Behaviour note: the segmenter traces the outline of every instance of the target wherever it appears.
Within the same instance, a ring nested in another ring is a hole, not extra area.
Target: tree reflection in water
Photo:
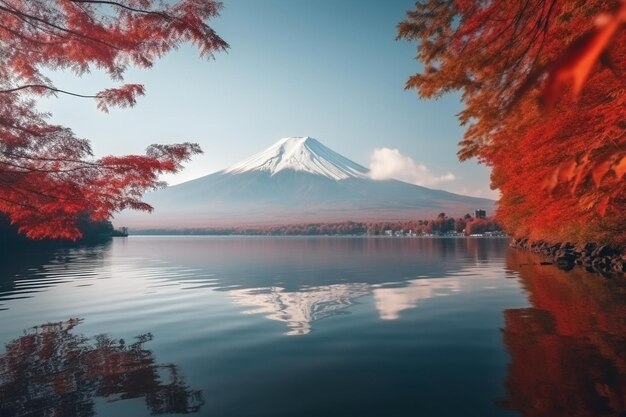
[[[65,322],[43,324],[26,331],[24,335],[9,342],[6,346],[6,352],[0,358],[0,416],[31,416],[84,417],[95,415],[94,397],[103,397],[112,401],[144,397],[150,414],[179,413],[189,413],[198,411],[204,402],[201,391],[190,389],[174,364],[158,365],[152,352],[143,346],[153,338],[150,333],[138,336],[133,343],[128,344],[122,339],[116,341],[106,335],[95,336],[93,343],[82,335],[73,333],[75,327],[81,323],[82,319],[71,319]]]
[[[566,272],[551,266],[539,266],[534,255],[513,250],[507,261],[507,266],[518,272],[523,286],[528,291],[531,308],[505,310],[504,342],[511,356],[506,385],[508,395],[503,405],[507,408],[520,411],[524,417],[553,417],[626,416],[626,282],[623,277],[608,279],[577,269]]]

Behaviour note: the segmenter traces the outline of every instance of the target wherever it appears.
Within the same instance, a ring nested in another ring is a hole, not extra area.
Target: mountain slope
[[[154,214],[138,213],[123,213],[116,218],[115,224],[138,228],[157,227],[161,228],[206,227],[233,225],[248,225],[348,221],[385,221],[430,218],[443,211],[450,215],[459,216],[479,208],[492,212],[494,201],[464,196],[414,185],[395,180],[376,181],[368,178],[368,170],[331,150],[314,138],[284,138],[265,150],[222,171],[146,195],[146,201],[155,207]]]

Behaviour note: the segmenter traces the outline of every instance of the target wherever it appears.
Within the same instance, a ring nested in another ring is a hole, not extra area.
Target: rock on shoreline
[[[512,239],[510,246],[541,254],[552,259],[558,267],[567,270],[572,269],[576,264],[591,272],[612,273],[626,272],[626,250],[612,247],[605,245],[599,245],[595,243],[581,243],[577,244],[569,243],[553,243],[542,241],[531,241],[528,239],[523,238],[521,239]]]

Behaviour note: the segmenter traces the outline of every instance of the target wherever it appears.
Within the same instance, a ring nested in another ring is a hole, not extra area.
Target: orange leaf
[[[542,188],[550,193],[552,193],[558,184],[558,178],[559,168],[558,168],[554,170],[552,174],[545,178],[542,184]]]
[[[575,177],[574,182],[572,186],[572,195],[575,193],[579,185],[583,182],[587,175],[587,169],[589,162],[589,153],[585,154],[580,163],[575,169]]]
[[[601,199],[597,205],[597,210],[600,215],[603,216],[605,215],[608,207],[609,201],[610,200],[609,196],[606,196]]]
[[[613,169],[616,175],[617,179],[617,180],[621,180],[622,178],[626,173],[626,156],[623,156],[621,160],[614,165]]]
[[[545,105],[549,108],[553,106],[558,97],[569,83],[573,84],[573,95],[575,99],[580,92],[594,65],[605,50],[619,28],[626,19],[626,4],[625,2],[616,14],[604,18],[601,26],[595,28],[587,32],[574,41],[558,59],[552,64],[542,91],[542,99]]]
[[[600,187],[601,182],[604,177],[610,169],[612,164],[612,158],[608,157],[610,158],[603,159],[596,163],[594,167],[592,168],[591,172],[593,180],[597,188]]]
[[[572,180],[576,171],[577,164],[575,160],[573,159],[560,165],[558,173],[558,182],[568,182]]]

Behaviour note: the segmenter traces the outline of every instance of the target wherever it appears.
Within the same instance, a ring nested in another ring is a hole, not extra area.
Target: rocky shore
[[[509,246],[526,250],[540,254],[549,258],[560,268],[568,270],[578,265],[591,272],[610,273],[621,273],[626,272],[626,250],[593,243],[583,243],[579,244],[565,243],[553,243],[541,241],[531,241],[527,239],[513,239]]]

